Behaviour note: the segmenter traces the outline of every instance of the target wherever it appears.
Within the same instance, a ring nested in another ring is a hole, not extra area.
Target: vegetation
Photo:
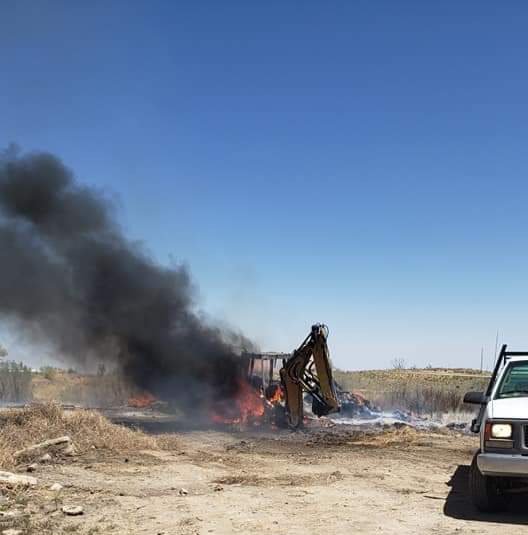
[[[99,450],[103,449],[120,452],[145,449],[154,449],[158,447],[156,439],[141,432],[113,424],[101,414],[93,411],[81,410],[66,414],[55,403],[40,405],[34,405],[19,409],[12,409],[0,412],[0,468],[12,468],[15,463],[13,455],[16,451],[51,438],[67,435],[71,437],[77,452],[81,454],[93,447]]]
[[[57,371],[57,369],[53,367],[49,366],[45,366],[41,367],[40,371],[45,378],[50,381],[54,381]]]
[[[4,362],[0,362],[0,402],[25,402],[32,400],[32,374],[30,368],[21,363],[8,361]]]
[[[463,404],[464,393],[471,390],[484,390],[490,374],[468,369],[437,369],[430,366],[425,369],[407,368],[404,359],[395,359],[392,365],[392,369],[350,372],[337,370],[335,374],[336,381],[343,389],[358,392],[374,404],[385,410],[400,409],[422,415],[432,415],[449,412],[469,411],[468,407]],[[32,374],[29,368],[21,364],[0,361],[0,402],[21,402],[33,399],[44,402],[54,400],[64,403],[96,407],[105,407],[125,404],[128,399],[137,395],[137,391],[123,377],[100,366],[95,375],[82,375],[71,369],[66,371],[50,367],[42,367],[39,373]]]
[[[484,390],[489,379],[489,374],[467,369],[407,369],[393,366],[393,370],[382,370],[347,372],[338,370],[335,374],[336,380],[343,389],[358,392],[375,404],[386,410],[401,409],[423,415],[430,415],[468,410],[463,403],[463,397],[466,392],[472,390]]]
[[[137,395],[137,391],[121,376],[114,373],[101,375],[99,368],[97,376],[87,376],[81,377],[81,380],[72,382],[66,381],[63,387],[55,399],[58,399],[64,403],[80,404],[87,406],[92,406],[105,407],[125,404],[129,398]]]
[[[41,373],[33,375],[33,396],[36,401],[46,402],[55,400],[63,403],[96,407],[104,407],[122,405],[130,398],[138,394],[125,378],[115,373],[105,372],[102,376],[99,368],[97,375],[90,375],[80,374],[71,369],[66,371],[54,369],[52,374],[46,373],[46,369],[41,369]]]

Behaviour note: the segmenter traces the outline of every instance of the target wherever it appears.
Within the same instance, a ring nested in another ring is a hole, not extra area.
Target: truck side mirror
[[[482,405],[486,403],[486,397],[484,393],[485,392],[469,392],[465,394],[464,399],[464,403]]]

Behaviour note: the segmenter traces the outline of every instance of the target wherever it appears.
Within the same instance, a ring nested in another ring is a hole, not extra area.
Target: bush
[[[55,379],[57,371],[56,369],[50,366],[42,366],[40,370],[43,375],[47,380],[52,381]]]
[[[401,358],[395,358],[391,361],[391,365],[393,369],[398,370],[405,370],[407,367],[405,359]]]
[[[0,363],[0,401],[5,402],[26,402],[32,400],[32,376],[30,368],[20,363],[8,361]]]

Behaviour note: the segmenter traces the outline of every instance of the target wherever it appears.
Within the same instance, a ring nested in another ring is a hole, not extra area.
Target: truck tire
[[[470,468],[469,481],[469,487],[471,498],[473,503],[479,511],[492,513],[506,510],[508,506],[508,501],[506,497],[501,494],[499,482],[500,478],[482,475],[478,467],[477,460],[478,452],[474,457]]]

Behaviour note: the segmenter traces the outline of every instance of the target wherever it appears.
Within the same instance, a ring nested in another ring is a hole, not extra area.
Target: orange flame
[[[269,403],[273,405],[281,401],[283,396],[283,394],[282,389],[280,385],[274,385],[267,388],[266,392],[266,396]]]
[[[128,401],[128,406],[135,408],[145,408],[150,406],[158,400],[148,392],[143,392],[143,393],[135,397],[130,398]]]
[[[211,414],[211,418],[215,423],[228,424],[244,424],[250,421],[254,423],[263,416],[265,411],[263,396],[247,382],[241,380],[239,383],[239,389],[236,397],[232,400],[220,403]]]

